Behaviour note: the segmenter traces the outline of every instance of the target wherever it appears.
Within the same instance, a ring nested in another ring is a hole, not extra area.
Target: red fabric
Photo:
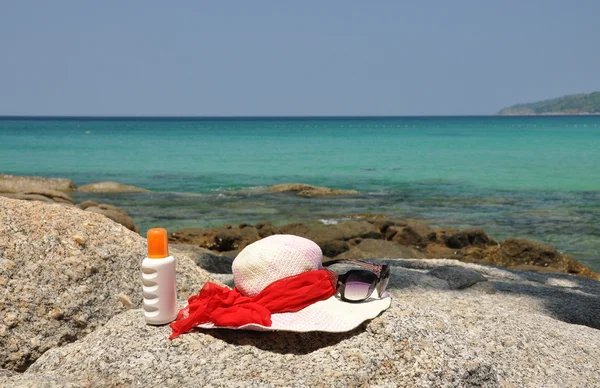
[[[188,305],[179,312],[176,321],[170,324],[172,332],[170,340],[190,330],[196,325],[211,322],[216,326],[229,327],[238,327],[248,324],[253,323],[269,327],[271,323],[271,314],[298,311],[318,301],[327,299],[337,292],[328,270],[313,270],[273,282],[254,297],[243,296],[236,288],[231,289],[209,282],[205,284],[198,294],[188,298]]]

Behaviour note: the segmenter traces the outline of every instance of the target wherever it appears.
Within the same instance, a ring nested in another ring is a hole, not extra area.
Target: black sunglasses
[[[363,270],[351,270],[343,274],[335,274],[336,278],[336,287],[342,300],[350,302],[359,302],[368,299],[376,288],[380,298],[388,286],[390,271],[388,264],[379,264],[371,263],[359,260],[333,260],[322,264],[325,267],[338,263],[343,263],[352,264],[364,268]]]

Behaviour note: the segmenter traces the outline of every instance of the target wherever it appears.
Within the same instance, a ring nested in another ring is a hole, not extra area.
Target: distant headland
[[[582,115],[589,114],[600,115],[600,91],[596,91],[588,94],[580,94],[568,95],[556,98],[530,103],[517,104],[503,109],[497,113],[500,115]]]

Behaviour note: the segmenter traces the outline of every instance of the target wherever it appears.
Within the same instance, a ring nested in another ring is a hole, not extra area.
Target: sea
[[[495,239],[525,238],[549,244],[600,272],[600,116],[496,116],[470,117],[376,117],[130,118],[0,117],[0,173],[70,178],[78,185],[109,180],[150,189],[149,193],[123,194],[94,194],[72,193],[76,202],[89,199],[122,207],[140,227],[143,234],[150,227],[164,227],[171,231],[187,227],[202,227],[266,221],[279,225],[295,222],[314,223],[335,223],[357,214],[383,214],[391,217],[421,219],[433,226],[464,228],[482,228]],[[293,182],[359,191],[358,195],[323,198],[304,198],[292,194],[270,193],[265,189],[272,185]]]

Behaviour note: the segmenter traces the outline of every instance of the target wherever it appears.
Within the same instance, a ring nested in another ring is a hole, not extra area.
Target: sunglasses
[[[336,287],[342,300],[349,302],[359,302],[368,299],[376,288],[380,298],[385,291],[389,282],[390,270],[388,264],[379,264],[371,263],[359,260],[333,260],[322,264],[326,267],[341,262],[358,266],[365,269],[359,270],[351,270],[343,274],[337,274],[330,270],[336,277]]]

